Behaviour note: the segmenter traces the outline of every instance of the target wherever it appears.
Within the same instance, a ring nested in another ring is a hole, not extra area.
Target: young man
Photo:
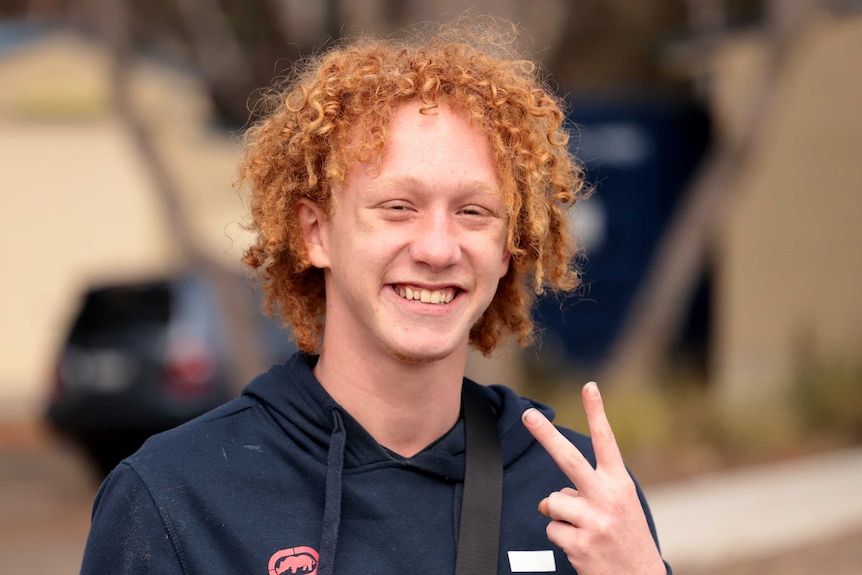
[[[500,445],[503,478],[500,528],[489,521],[498,573],[665,574],[647,504],[622,462],[595,383],[584,386],[583,399],[592,438],[550,424],[551,411],[499,386],[485,388],[463,378],[469,344],[488,354],[508,334],[525,344],[531,335],[530,307],[542,288],[570,289],[577,283],[564,213],[582,189],[581,175],[568,152],[559,102],[540,85],[533,64],[508,54],[504,44],[462,27],[407,41],[358,40],[322,55],[275,96],[276,106],[248,132],[240,175],[251,191],[252,228],[258,234],[244,261],[261,276],[270,308],[292,328],[302,352],[252,381],[240,398],[188,424],[154,438],[110,475],[98,495],[82,573],[121,573],[454,573],[459,552],[461,510],[466,508],[465,467],[478,453],[466,447],[462,395],[481,397]]]

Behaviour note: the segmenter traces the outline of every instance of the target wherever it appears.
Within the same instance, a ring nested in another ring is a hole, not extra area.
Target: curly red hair
[[[321,341],[325,303],[323,271],[308,264],[301,230],[294,215],[297,199],[308,198],[332,213],[332,189],[344,181],[345,173],[357,162],[378,160],[387,140],[390,115],[394,107],[410,99],[422,102],[422,113],[433,113],[440,100],[467,113],[473,124],[488,135],[500,175],[508,216],[507,246],[512,258],[507,275],[501,280],[493,301],[469,334],[471,345],[488,355],[507,333],[523,346],[531,340],[534,326],[530,315],[536,296],[548,288],[562,292],[576,287],[579,281],[574,260],[577,250],[565,213],[584,191],[583,173],[568,150],[562,103],[545,88],[532,61],[519,58],[514,49],[513,27],[480,26],[441,26],[427,34],[414,34],[410,40],[360,38],[336,47],[311,60],[289,82],[269,92],[267,113],[246,132],[238,180],[250,189],[251,228],[257,239],[246,252],[242,261],[260,277],[268,313],[279,316],[292,331],[299,347],[312,353]]]

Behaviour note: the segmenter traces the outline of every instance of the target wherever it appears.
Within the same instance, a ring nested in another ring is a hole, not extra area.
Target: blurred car
[[[143,282],[92,287],[84,294],[60,355],[46,417],[54,429],[82,447],[104,476],[152,434],[174,427],[231,399],[237,394],[235,361],[225,320],[213,288],[202,274],[189,274]],[[257,299],[245,280],[237,278],[245,296],[243,312],[252,323],[258,349],[266,366],[284,360],[296,349],[287,332],[275,321],[260,313]]]

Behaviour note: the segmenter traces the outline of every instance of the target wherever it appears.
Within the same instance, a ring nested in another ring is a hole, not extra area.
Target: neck
[[[401,360],[390,356],[380,361],[371,361],[366,357],[357,357],[356,351],[350,348],[327,347],[325,342],[314,372],[324,389],[366,429],[376,441],[388,449],[405,457],[411,457],[438,439],[454,426],[459,417],[461,389],[466,362],[466,344],[447,358],[428,363],[418,363]]]

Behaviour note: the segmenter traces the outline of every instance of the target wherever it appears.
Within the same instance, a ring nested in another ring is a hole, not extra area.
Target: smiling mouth
[[[423,303],[441,305],[450,303],[456,295],[457,288],[451,287],[437,290],[433,290],[405,285],[394,285],[394,289],[402,298],[413,301],[419,301]]]

